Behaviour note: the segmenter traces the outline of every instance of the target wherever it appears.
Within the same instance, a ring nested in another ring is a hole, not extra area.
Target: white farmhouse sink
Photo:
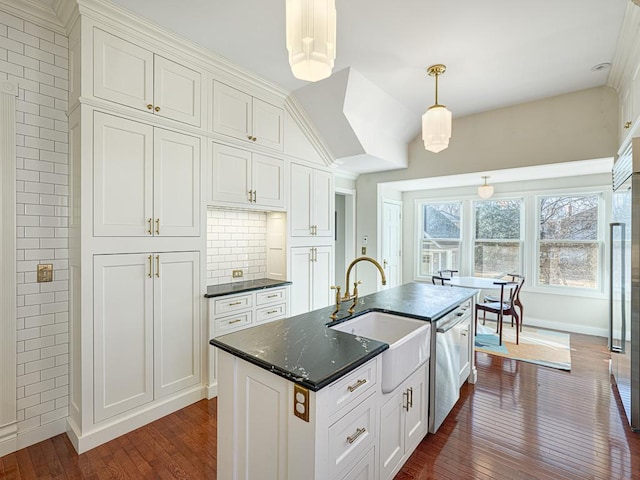
[[[383,352],[381,356],[382,364],[382,392],[387,393],[391,392],[419,367],[429,359],[431,326],[429,322],[378,312],[371,312],[331,327],[330,328],[358,336],[376,340],[389,344],[389,349]]]

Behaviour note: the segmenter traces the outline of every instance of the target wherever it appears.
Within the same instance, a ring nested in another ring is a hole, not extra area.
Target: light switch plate
[[[366,255],[367,249],[367,247],[363,246],[361,248],[362,255]]]
[[[239,278],[243,277],[243,270],[239,269],[237,270],[233,270],[232,273],[232,278]]]
[[[46,282],[52,282],[53,278],[53,264],[37,264],[37,283]]]

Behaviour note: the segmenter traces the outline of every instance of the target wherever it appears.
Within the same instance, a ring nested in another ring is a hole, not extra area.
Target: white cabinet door
[[[141,110],[148,110],[147,105],[153,105],[153,53],[115,36],[96,28],[94,34],[93,95],[100,98]]]
[[[333,254],[332,256],[333,247],[329,246],[314,247],[312,267],[313,271],[312,292],[313,301],[312,310],[314,310],[328,306],[331,302],[331,292],[330,287],[332,284],[332,277]]]
[[[200,341],[199,278],[199,252],[194,252],[154,253],[154,383],[155,399],[161,398],[200,382],[200,359],[203,348]]]
[[[200,142],[198,138],[170,131],[155,128],[154,138],[154,234],[162,236],[198,236],[200,220]]]
[[[210,179],[209,183],[210,187],[210,197],[212,201],[226,202],[249,205],[250,201],[249,197],[251,188],[250,182],[251,160],[251,153],[247,151],[214,143],[212,151],[212,156],[210,164]]]
[[[99,422],[153,400],[153,285],[150,254],[126,254],[121,255],[95,255],[94,260],[94,333],[94,421]]]
[[[268,207],[284,208],[284,162],[279,159],[255,153],[252,153],[251,181],[252,188],[255,193],[254,196],[255,204]]]
[[[213,128],[214,132],[220,133],[247,141],[251,141],[252,115],[252,97],[245,93],[221,83],[214,81],[213,94]]]
[[[291,236],[310,236],[312,223],[311,214],[311,194],[313,187],[313,168],[291,163],[290,195],[289,222],[291,226]]]
[[[333,177],[332,173],[320,170],[314,170],[313,174],[312,205],[311,209],[312,213],[312,223],[314,226],[314,236],[329,237],[333,236],[333,226],[334,212],[333,201],[334,197],[333,188]]]
[[[93,154],[93,190],[94,236],[148,236],[153,212],[153,130],[151,126],[96,111],[94,115]]]
[[[404,409],[403,405],[404,395],[404,389],[398,388],[380,409],[380,426],[379,449],[380,460],[379,477],[382,480],[386,480],[392,477],[395,469],[404,456],[405,444],[405,434]]]
[[[405,402],[409,401],[409,408],[405,412],[405,451],[409,453],[422,439],[427,434],[428,428],[428,390],[426,368],[424,365],[414,373],[407,382],[407,386],[404,390],[408,393]]]
[[[253,98],[252,105],[253,123],[252,130],[252,134],[256,139],[254,143],[279,150],[283,150],[284,140],[283,128],[284,122],[284,113],[283,109],[275,106],[256,98]]]
[[[157,55],[154,59],[154,114],[176,120],[199,127],[201,123],[201,73]]]
[[[312,310],[312,259],[313,252],[311,248],[307,247],[296,247],[291,249],[291,253],[290,257],[291,267],[290,266],[292,284],[291,289],[291,314],[296,315],[308,312]]]

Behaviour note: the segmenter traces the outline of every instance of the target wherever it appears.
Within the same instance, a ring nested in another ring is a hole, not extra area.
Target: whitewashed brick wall
[[[68,326],[68,125],[66,114],[68,95],[68,38],[0,11],[0,76],[18,83],[16,156],[17,172],[17,386],[18,430],[22,433],[68,416],[69,349]],[[39,263],[53,263],[55,280],[50,283],[36,283],[36,268]]]
[[[207,281],[208,285],[215,285],[241,281],[261,279],[266,277],[266,239],[267,217],[265,212],[218,209],[209,209],[207,213]],[[242,278],[232,279],[232,273],[233,269],[242,269],[244,273]]]

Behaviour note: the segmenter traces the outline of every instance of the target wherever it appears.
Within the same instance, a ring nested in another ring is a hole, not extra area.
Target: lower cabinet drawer
[[[327,388],[329,397],[329,404],[327,408],[328,416],[332,416],[355,399],[364,397],[376,383],[377,377],[377,359],[373,359],[357,369],[338,380]]]
[[[375,447],[372,447],[364,456],[353,468],[349,470],[341,480],[375,480]]]
[[[373,445],[377,436],[376,413],[376,396],[372,395],[351,411],[346,414],[329,428],[328,442],[329,478],[340,478],[346,469],[353,466]]]
[[[239,295],[231,297],[225,297],[215,300],[214,310],[216,314],[223,314],[229,312],[242,310],[248,307],[252,307],[253,303],[253,294],[247,294],[245,295]]]
[[[252,311],[246,311],[244,312],[240,312],[233,315],[219,318],[215,318],[215,332],[216,336],[222,333],[228,333],[233,330],[249,325],[252,321]]]
[[[286,288],[282,288],[280,289],[269,289],[256,293],[256,304],[257,306],[286,300]]]
[[[286,304],[279,304],[261,308],[256,310],[256,323],[282,318],[286,317]]]

